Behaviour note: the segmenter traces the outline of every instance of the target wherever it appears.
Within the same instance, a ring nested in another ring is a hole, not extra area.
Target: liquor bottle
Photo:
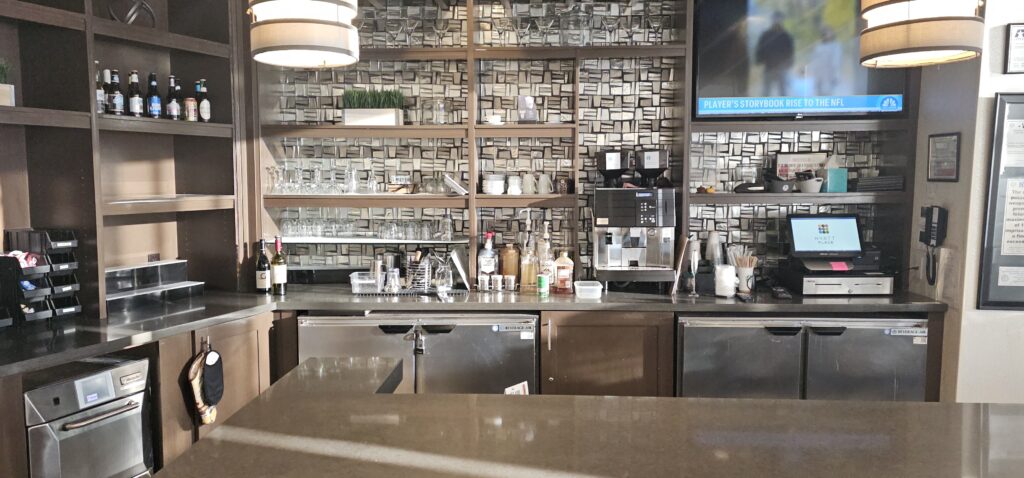
[[[138,117],[142,117],[144,113],[144,104],[139,83],[138,70],[132,70],[129,77],[128,100],[128,111],[131,116]]]
[[[486,274],[489,275],[494,274],[498,272],[498,258],[497,254],[493,249],[493,232],[487,232],[485,235],[485,242],[484,249],[479,252],[477,264],[478,266],[478,276]]]
[[[562,251],[560,257],[554,261],[555,269],[555,277],[553,287],[555,293],[569,294],[573,293],[574,263],[568,256],[568,251]]]
[[[198,111],[200,121],[209,123],[211,119],[211,104],[208,98],[208,95],[206,83],[206,79],[202,79],[199,81],[200,89],[197,95]]]
[[[120,87],[120,79],[119,70],[113,69],[111,72],[111,80],[107,95],[108,113],[116,115],[124,115],[124,96]]]
[[[176,120],[181,120],[182,106],[178,94],[179,89],[176,80],[175,76],[171,75],[168,78],[168,92],[165,104],[165,115],[167,119]]]
[[[500,265],[501,275],[506,276],[518,276],[520,264],[520,253],[517,247],[511,243],[507,243],[504,248],[501,249],[500,258]]]
[[[99,60],[94,61],[95,67],[95,89],[96,111],[97,113],[102,114],[106,112],[106,88],[103,79],[103,72],[99,68]]]
[[[538,262],[536,254],[536,240],[533,234],[528,232],[526,241],[521,255],[520,266],[520,290],[524,292],[532,292],[536,290],[538,271]]]
[[[270,261],[266,253],[266,241],[262,239],[258,243],[258,254],[256,262],[256,289],[258,293],[271,294],[271,266]]]
[[[146,105],[147,115],[152,118],[159,119],[162,115],[163,110],[162,99],[158,91],[158,83],[156,74],[151,72],[149,75],[148,82],[149,85],[146,100]]]
[[[275,254],[271,262],[271,270],[272,290],[274,295],[283,296],[286,294],[287,275],[287,268],[285,256],[283,252],[282,240],[280,236],[275,236]]]

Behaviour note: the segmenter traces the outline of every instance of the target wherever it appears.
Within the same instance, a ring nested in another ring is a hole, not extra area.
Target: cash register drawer
[[[805,295],[887,295],[893,293],[893,281],[891,277],[883,276],[876,277],[864,276],[848,277],[826,276],[824,277],[804,277],[802,287],[799,292]]]

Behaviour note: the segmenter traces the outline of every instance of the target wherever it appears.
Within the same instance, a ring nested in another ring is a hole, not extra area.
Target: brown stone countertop
[[[1019,477],[1024,465],[1024,406],[971,404],[553,396],[448,395],[373,395],[365,380],[353,380],[353,389],[346,389],[343,376],[328,371],[336,367],[319,363],[300,366],[158,473],[156,478],[234,478],[340,476],[379,477],[410,476],[550,477],[569,478],[596,477],[864,477],[939,478],[969,476],[989,478]],[[373,369],[372,358],[345,367],[364,363]]]

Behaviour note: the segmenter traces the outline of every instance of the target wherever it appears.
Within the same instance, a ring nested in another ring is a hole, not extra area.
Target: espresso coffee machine
[[[677,216],[676,207],[676,188],[596,188],[595,197],[593,239],[595,246],[594,262],[596,279],[603,282],[672,282],[674,278],[674,259]]]

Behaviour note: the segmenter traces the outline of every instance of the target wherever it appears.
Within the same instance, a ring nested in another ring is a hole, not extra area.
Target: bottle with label
[[[574,267],[574,263],[569,257],[567,251],[562,251],[558,259],[554,261],[555,269],[555,277],[553,287],[555,293],[571,294],[573,291]]]
[[[258,254],[256,262],[256,291],[263,294],[270,294],[272,286],[271,283],[271,264],[266,252],[266,241],[262,239],[258,242]]]
[[[128,111],[131,116],[138,117],[142,117],[144,113],[144,103],[139,83],[138,70],[132,70],[129,77],[128,100]]]
[[[190,122],[194,122],[198,121],[198,103],[194,97],[188,97],[183,101],[184,109],[184,114],[185,120]]]
[[[111,106],[109,102],[109,98],[111,75],[111,71],[108,69],[103,69],[103,80],[104,109],[104,113],[110,113],[112,109],[112,104]]]
[[[272,259],[271,264],[271,270],[272,290],[274,295],[278,296],[282,296],[286,295],[287,274],[287,268],[285,255],[283,251],[282,241],[280,236],[275,236],[275,254]]]
[[[532,292],[536,290],[537,282],[538,262],[535,250],[536,241],[533,234],[527,232],[527,241],[523,249],[520,262],[520,290],[524,292]]]
[[[545,260],[541,260],[538,267],[537,280],[537,292],[539,296],[546,296],[550,293],[552,286],[552,281],[555,271],[555,262],[549,258]]]
[[[179,89],[175,75],[168,76],[168,92],[165,104],[165,115],[167,119],[176,120],[181,120],[182,107],[178,93]]]
[[[498,272],[498,255],[493,249],[493,232],[487,232],[485,235],[485,244],[483,249],[479,252],[477,264],[478,266],[478,276],[486,274],[491,275]]]
[[[211,104],[208,98],[206,82],[206,79],[199,80],[200,89],[197,94],[198,110],[199,120],[203,122],[210,122],[211,118]]]
[[[95,66],[95,89],[96,111],[97,113],[102,114],[106,112],[106,88],[103,79],[103,73],[99,68],[99,62],[98,60],[94,62]]]
[[[120,79],[119,70],[113,69],[111,72],[111,80],[107,95],[108,111],[109,114],[120,115],[124,115],[124,96],[120,87]]]
[[[148,79],[148,90],[146,100],[146,107],[147,115],[151,118],[159,119],[162,115],[163,110],[162,99],[158,91],[158,84],[156,74],[151,72]]]
[[[501,275],[506,276],[519,276],[520,260],[520,253],[517,247],[511,243],[507,243],[504,248],[501,249],[500,258],[500,265]]]

